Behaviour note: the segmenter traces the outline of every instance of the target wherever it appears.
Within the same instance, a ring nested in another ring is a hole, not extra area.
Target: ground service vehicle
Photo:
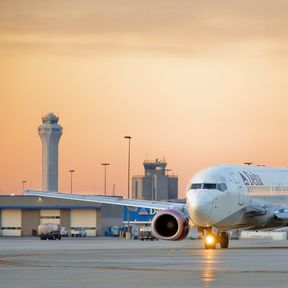
[[[151,226],[143,226],[142,228],[141,226],[139,233],[139,237],[138,237],[141,241],[148,240],[152,241],[156,239],[157,240],[159,240],[155,238],[152,233]]]
[[[85,229],[81,228],[79,229],[71,229],[71,236],[74,237],[86,237],[86,233]]]
[[[59,224],[50,223],[48,224],[41,224],[38,226],[38,230],[37,233],[41,240],[47,240],[45,239],[54,240],[58,239],[61,240],[61,228]]]
[[[68,231],[66,227],[65,226],[61,226],[60,233],[61,233],[61,237],[68,237]]]

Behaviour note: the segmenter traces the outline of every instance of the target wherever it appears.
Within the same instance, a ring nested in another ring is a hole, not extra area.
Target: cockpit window
[[[204,182],[203,189],[212,189],[216,190],[216,186],[218,186],[214,183],[205,183]]]
[[[223,191],[227,190],[227,187],[225,183],[216,183],[218,184],[212,183],[204,183],[203,185],[203,189],[209,189],[218,190],[223,192]]]
[[[227,190],[227,185],[224,183],[196,183],[192,183],[190,187],[190,189],[196,190],[197,189],[203,189],[218,190],[223,192],[223,191]]]
[[[202,187],[202,183],[194,183],[192,184],[190,189],[201,189]]]
[[[221,184],[217,184],[217,190],[219,190],[223,192],[223,191],[227,190],[227,185],[224,183],[219,183]]]

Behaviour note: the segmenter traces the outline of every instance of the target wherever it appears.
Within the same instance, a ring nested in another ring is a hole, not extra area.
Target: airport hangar
[[[104,236],[109,227],[113,225],[121,225],[123,222],[123,207],[109,204],[92,203],[76,200],[58,199],[21,195],[0,195],[0,236],[31,236],[35,235],[39,224],[50,223],[55,223],[65,227],[69,230],[83,228],[86,230],[87,236]]]

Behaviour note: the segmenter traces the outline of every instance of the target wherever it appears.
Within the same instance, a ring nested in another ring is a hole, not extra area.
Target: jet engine
[[[188,235],[189,229],[189,220],[188,216],[181,212],[177,210],[167,209],[169,210],[164,210],[157,213],[153,218],[151,226],[153,235],[158,239],[167,240],[183,240]]]

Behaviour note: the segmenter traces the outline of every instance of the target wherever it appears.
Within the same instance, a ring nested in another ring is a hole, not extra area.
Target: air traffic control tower
[[[132,194],[134,199],[152,200],[159,201],[166,201],[178,198],[178,177],[174,175],[169,175],[165,173],[171,169],[166,169],[167,164],[165,160],[162,161],[158,159],[154,161],[144,161],[143,165],[145,170],[145,175],[141,176],[132,176]]]
[[[62,134],[62,127],[58,123],[59,118],[53,113],[50,113],[43,117],[42,118],[42,125],[40,125],[38,129],[38,133],[41,139],[42,145],[42,190],[58,192],[58,145],[60,138]]]

